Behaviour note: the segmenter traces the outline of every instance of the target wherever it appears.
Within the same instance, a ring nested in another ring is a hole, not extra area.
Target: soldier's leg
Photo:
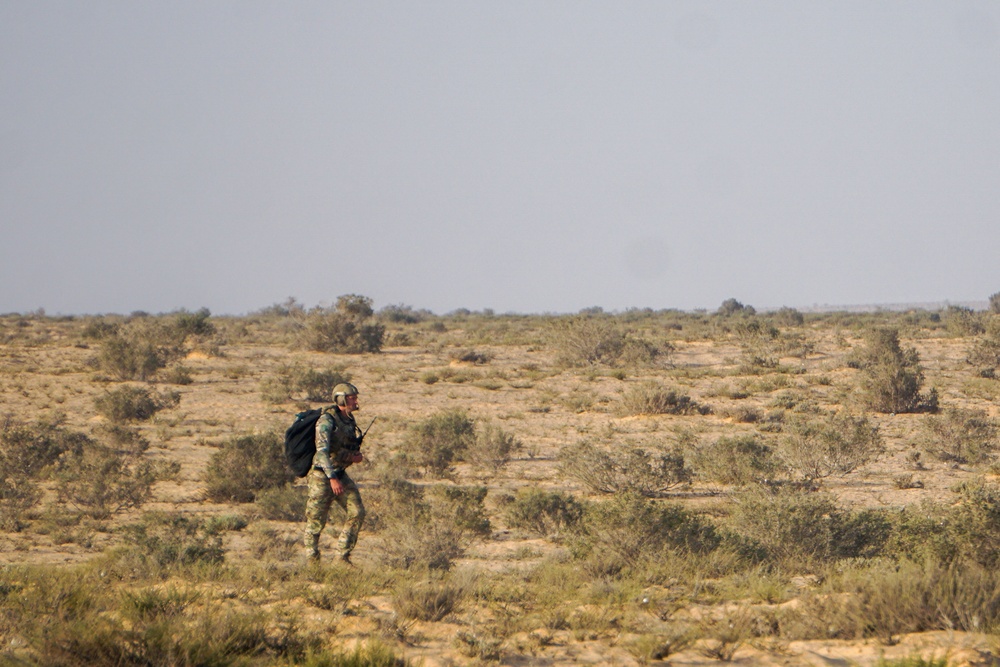
[[[319,551],[318,546],[320,534],[327,523],[330,508],[334,498],[328,478],[322,471],[312,470],[308,478],[308,497],[305,510],[305,516],[306,520],[304,536],[306,551],[306,556],[314,559],[319,557]]]
[[[349,560],[350,555],[356,543],[365,518],[365,510],[358,487],[349,477],[344,477],[345,492],[336,498],[337,503],[343,508],[347,516],[338,540],[338,547],[342,559]]]

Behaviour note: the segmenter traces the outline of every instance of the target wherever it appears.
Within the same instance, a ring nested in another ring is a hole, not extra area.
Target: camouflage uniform
[[[305,540],[307,555],[313,558],[319,558],[318,545],[320,534],[327,522],[331,506],[334,501],[346,512],[347,517],[339,537],[338,548],[342,559],[348,559],[355,544],[365,516],[365,509],[357,486],[346,473],[346,468],[352,464],[351,456],[360,450],[361,433],[352,415],[346,415],[334,406],[323,412],[316,425],[316,452],[313,459],[313,467],[308,478],[308,497],[305,513],[306,517]],[[337,476],[345,488],[342,494],[335,496],[330,486],[330,480]]]

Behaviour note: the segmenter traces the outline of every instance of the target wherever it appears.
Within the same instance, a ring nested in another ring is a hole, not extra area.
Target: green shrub
[[[928,416],[925,421],[921,442],[925,451],[943,460],[967,464],[977,464],[992,458],[998,447],[996,424],[989,417],[985,411],[959,408],[949,408],[941,416]]]
[[[42,497],[40,482],[44,473],[55,463],[64,452],[80,447],[92,441],[85,434],[69,431],[61,426],[58,421],[42,421],[32,424],[16,420],[9,416],[0,420],[0,530],[18,530],[23,527],[26,513],[38,504]]]
[[[341,369],[334,369],[320,370],[308,369],[298,375],[295,388],[305,393],[306,400],[316,402],[333,402],[333,388],[339,384],[350,381],[350,374],[343,373]]]
[[[997,370],[1000,366],[1000,318],[993,316],[990,321],[985,333],[975,340],[967,356],[967,362],[977,368],[979,375],[983,377],[994,378]]]
[[[815,480],[835,475],[845,475],[880,456],[885,450],[878,428],[865,417],[857,417],[841,412],[820,422],[797,416],[789,420],[785,428],[787,435],[782,441],[779,450],[782,459],[791,469],[797,471],[805,480]]]
[[[722,484],[741,485],[766,482],[782,475],[783,471],[771,447],[758,436],[751,434],[723,437],[706,446],[701,447],[695,452],[693,464],[698,476]]]
[[[285,463],[283,438],[275,432],[265,432],[233,437],[219,450],[213,454],[206,468],[203,479],[207,498],[219,502],[235,502],[242,503],[253,502],[259,492],[284,485],[294,479],[294,474],[289,471]]]
[[[869,557],[877,554],[888,537],[891,527],[888,521],[877,513],[852,514],[839,508],[831,495],[803,489],[779,487],[772,489],[760,486],[743,488],[733,495],[729,529],[755,547],[757,558],[795,568],[837,558],[858,557]]]
[[[850,359],[849,364],[861,371],[861,388],[863,405],[869,409],[884,413],[903,413],[914,412],[931,406],[924,406],[920,391],[924,378],[916,348],[903,348],[900,344],[898,330],[890,328],[877,328],[869,331],[865,337],[866,345]]]
[[[182,346],[183,336],[176,330],[150,318],[139,318],[115,329],[102,338],[102,345],[96,360],[98,367],[116,379],[124,381],[130,380],[145,381],[151,379],[156,372],[183,353]]]
[[[216,330],[214,324],[210,322],[211,313],[208,308],[203,308],[193,313],[183,310],[177,312],[174,316],[174,320],[173,325],[178,335],[181,339],[191,336],[208,336],[214,334]]]
[[[307,348],[314,351],[352,354],[381,352],[385,334],[385,325],[371,320],[373,313],[370,299],[356,295],[346,295],[338,298],[336,310],[317,309],[309,314],[305,334],[305,343]]]
[[[588,560],[610,575],[624,568],[633,567],[645,561],[663,558],[671,551],[706,553],[718,547],[720,540],[713,527],[677,504],[650,501],[637,494],[624,493],[613,496],[606,501],[588,504],[582,520],[576,527],[572,545],[574,557]]]
[[[731,317],[736,315],[751,316],[755,315],[756,311],[752,306],[743,304],[734,298],[725,299],[716,311],[716,315],[722,317]]]
[[[162,409],[174,407],[180,403],[180,394],[176,392],[167,392],[155,395],[148,387],[125,385],[118,388],[108,391],[94,401],[97,412],[115,423],[149,420],[156,412]]]
[[[453,409],[437,413],[412,426],[408,434],[405,448],[406,455],[413,464],[423,469],[425,473],[440,477],[450,475],[455,462],[463,459],[468,448],[475,438],[475,424],[463,410]]]
[[[206,531],[203,521],[188,516],[157,512],[145,512],[139,522],[121,528],[126,538],[124,545],[106,555],[110,567],[121,567],[134,576],[143,572],[155,576],[178,567],[202,563],[209,564],[221,563],[225,557],[220,533]]]
[[[978,313],[967,307],[951,305],[947,309],[945,319],[946,325],[949,332],[956,336],[962,337],[982,334],[985,330],[982,313]]]
[[[674,390],[666,388],[655,382],[644,382],[639,385],[634,386],[625,392],[622,398],[622,408],[624,413],[628,415],[646,415],[669,414],[679,415],[702,414],[709,414],[711,409],[692,400],[689,396],[680,394]]]
[[[535,488],[519,490],[515,497],[510,497],[503,506],[504,519],[510,527],[525,530],[541,537],[547,537],[560,534],[576,526],[581,519],[584,511],[584,505],[568,494],[556,491],[547,491]]]
[[[662,496],[670,489],[690,481],[692,472],[685,466],[683,454],[678,449],[650,452],[637,446],[623,445],[608,449],[600,448],[587,440],[571,445],[565,446],[559,454],[561,472],[581,482],[594,491],[608,494],[630,492],[649,497]]]

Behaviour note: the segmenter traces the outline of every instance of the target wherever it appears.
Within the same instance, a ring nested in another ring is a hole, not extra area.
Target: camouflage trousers
[[[323,472],[315,469],[310,472],[308,479],[308,498],[305,510],[306,523],[304,539],[306,547],[314,557],[318,557],[318,537],[328,521],[331,505],[335,502],[346,512],[346,519],[339,537],[338,546],[341,557],[348,557],[355,545],[365,517],[365,509],[357,486],[346,473],[341,481],[345,490],[338,496],[333,495],[328,478]]]

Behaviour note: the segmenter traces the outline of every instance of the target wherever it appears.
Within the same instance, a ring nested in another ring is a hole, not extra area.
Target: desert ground
[[[0,665],[395,664],[436,665],[1000,665],[1000,575],[995,574],[1000,536],[1000,494],[995,488],[999,383],[989,353],[1000,346],[999,314],[962,310],[864,313],[757,313],[739,304],[726,312],[632,311],[526,316],[463,311],[442,316],[405,308],[343,313],[381,336],[377,352],[318,351],[307,336],[324,313],[276,307],[241,317],[182,314],[56,317],[39,313],[0,315],[0,461],[8,468],[0,472]],[[302,555],[304,483],[238,454],[253,435],[270,443],[280,460],[280,436],[299,410],[326,405],[323,382],[348,378],[360,389],[360,426],[376,418],[364,443],[365,462],[351,468],[369,513],[350,567],[335,562],[333,547],[342,517],[334,507],[317,565]],[[888,381],[870,351],[875,330],[893,330],[916,384],[897,409],[876,406],[871,384]],[[157,327],[175,332],[169,343],[157,338],[160,367],[131,376],[111,354],[114,337],[135,345]],[[109,405],[125,386],[144,391],[156,403],[150,414],[113,416]],[[309,369],[322,374],[308,387],[298,381]],[[87,448],[106,452],[95,465]]]

